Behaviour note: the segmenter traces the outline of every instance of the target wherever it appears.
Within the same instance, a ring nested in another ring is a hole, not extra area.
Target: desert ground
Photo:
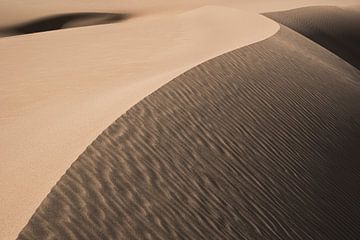
[[[56,2],[33,0],[29,2],[2,0],[0,4],[0,157],[0,239],[335,239],[358,239],[360,235],[359,185],[360,181],[360,9],[357,1],[200,1],[67,1]]]

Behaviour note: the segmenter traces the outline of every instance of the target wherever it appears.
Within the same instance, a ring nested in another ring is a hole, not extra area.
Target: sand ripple
[[[279,33],[269,39],[218,57],[196,67],[172,81],[133,107],[100,135],[73,164],[42,203],[27,225],[19,235],[19,239],[356,239],[359,235],[360,212],[358,206],[360,197],[357,184],[360,180],[359,146],[360,138],[360,72],[336,56],[286,27],[282,27]]]
[[[360,12],[356,11],[357,7],[351,7],[343,8],[332,6],[314,6],[282,11],[263,14],[266,16],[300,33],[321,45],[339,56],[360,70]]]

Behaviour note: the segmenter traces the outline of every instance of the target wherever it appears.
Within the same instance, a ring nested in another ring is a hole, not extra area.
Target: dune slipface
[[[332,6],[313,6],[286,11],[266,13],[264,15],[280,23],[285,25],[311,39],[339,56],[359,69],[360,69],[360,12],[356,11],[356,7],[343,8]]]
[[[42,203],[20,234],[18,239],[356,239],[359,235],[360,211],[358,207],[360,196],[356,184],[360,182],[359,144],[360,140],[360,72],[335,55],[283,25],[276,35],[266,40],[231,52],[215,58],[194,68],[167,84],[133,107],[100,135],[73,164]]]

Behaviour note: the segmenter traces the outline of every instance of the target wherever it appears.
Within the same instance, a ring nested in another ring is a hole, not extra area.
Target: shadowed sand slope
[[[287,26],[309,38],[336,54],[359,69],[360,69],[360,12],[356,11],[356,6],[353,11],[351,8],[344,8],[325,6],[320,6],[316,7],[306,7],[287,11],[266,13],[264,15],[278,22]]]
[[[29,22],[3,28],[0,28],[0,35],[7,36],[40,32],[55,30],[66,28],[76,27],[105,24],[116,22],[127,19],[129,16],[128,14],[108,13],[67,13],[69,14],[64,14],[47,17],[39,19]]]
[[[359,149],[360,133],[360,94],[359,71],[328,51],[285,26],[276,35],[264,41],[234,51],[211,60],[194,68],[167,84],[133,107],[100,135],[73,164],[48,195],[20,234],[18,239],[264,239],[357,239],[360,233],[358,226],[360,219],[358,204],[360,197],[357,187],[360,177]]]
[[[14,239],[55,184],[75,160],[96,137],[128,109],[166,83],[200,63],[230,51],[270,37],[278,31],[279,24],[261,15],[244,12],[232,8],[215,6],[207,6],[184,12],[152,16],[138,16],[119,23],[69,29],[9,37],[0,39],[0,151],[1,155],[0,168],[0,239]]]

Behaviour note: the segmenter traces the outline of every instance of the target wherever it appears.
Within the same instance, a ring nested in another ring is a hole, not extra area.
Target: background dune
[[[360,180],[360,165],[357,159],[360,153],[358,146],[360,139],[360,72],[340,58],[285,26],[274,37],[220,56],[196,67],[178,77],[133,107],[106,130],[87,149],[60,180],[40,206],[20,235],[19,239],[226,239],[356,239],[360,233],[358,226],[360,215],[358,204],[360,197],[356,185]]]
[[[359,69],[360,69],[360,16],[359,12],[353,10],[354,8],[346,8],[318,6],[319,7],[308,7],[280,12],[266,13],[264,15],[272,19],[293,29],[328,49]]]
[[[358,0],[277,0],[273,1],[263,0],[187,0],[178,1],[158,0],[149,1],[147,0],[124,0],[120,1],[116,0],[94,1],[86,0],[82,1],[66,0],[58,1],[36,0],[27,0],[26,3],[22,0],[2,0],[0,3],[0,27],[3,27],[24,22],[30,21],[35,19],[52,15],[77,12],[93,12],[132,13],[136,15],[147,15],[170,14],[186,11],[206,5],[219,5],[237,8],[240,10],[255,13],[259,13],[292,9],[306,6],[323,5],[350,5],[359,4]]]
[[[278,24],[262,16],[224,7],[203,7],[177,14],[135,18],[113,24],[76,28],[4,38],[0,39],[0,85],[0,124],[2,128],[0,138],[0,150],[1,154],[0,173],[1,204],[0,209],[0,238],[13,239],[26,223],[36,208],[70,165],[99,134],[116,119],[133,105],[171,79],[202,62],[234,49],[269,37],[279,29]],[[253,32],[254,28],[263,30]]]
[[[0,29],[0,35],[7,36],[40,32],[55,30],[73,27],[77,27],[95,25],[105,24],[117,22],[122,20],[126,20],[129,16],[128,14],[100,13],[70,13],[66,14],[63,14],[46,17],[34,20],[29,22],[23,23],[16,25]]]

